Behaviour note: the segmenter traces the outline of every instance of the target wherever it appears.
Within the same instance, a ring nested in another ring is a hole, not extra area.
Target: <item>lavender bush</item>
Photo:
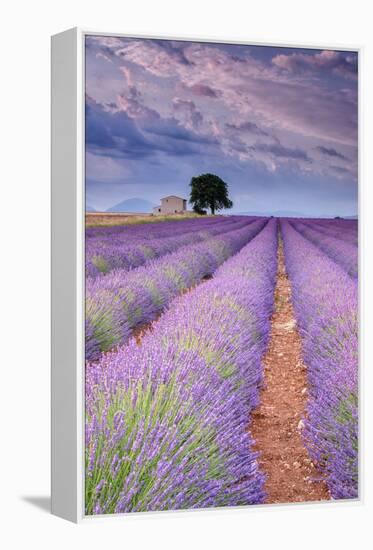
[[[351,243],[346,240],[341,240],[341,238],[337,238],[316,229],[309,223],[307,225],[299,221],[292,221],[291,223],[294,228],[306,238],[324,252],[328,256],[342,267],[352,278],[357,279],[358,273],[358,253],[356,245]]]
[[[259,234],[237,254],[228,260],[217,270],[213,279],[174,300],[170,308],[143,338],[140,347],[133,338],[117,351],[104,354],[98,362],[86,365],[86,513],[91,514],[249,504],[263,502],[263,475],[259,470],[248,427],[249,413],[257,403],[262,374],[261,357],[267,344],[276,272],[277,224],[272,219]]]
[[[246,226],[252,222],[252,218],[238,217],[219,218],[212,223],[211,219],[193,220],[194,223],[180,223],[171,222],[169,227],[156,231],[154,227],[163,224],[147,224],[148,230],[145,234],[143,228],[130,231],[131,228],[124,226],[117,227],[115,232],[112,227],[105,235],[86,237],[86,277],[93,277],[107,273],[116,268],[129,269],[143,265],[154,259],[179,249],[184,246],[202,241],[217,235]]]
[[[240,229],[229,231],[223,235],[184,247],[179,251],[168,254],[141,267],[128,271],[124,269],[113,270],[105,276],[86,279],[86,359],[90,360],[97,359],[101,351],[107,351],[117,345],[122,344],[128,339],[134,327],[151,321],[180,293],[198,283],[205,277],[210,275],[229,257],[235,253],[259,232],[268,221],[262,218]]]
[[[343,268],[333,261],[311,242],[302,236],[287,221],[281,221],[281,227],[284,243],[286,265],[292,285],[292,297],[298,322],[303,340],[303,351],[308,370],[310,390],[307,414],[304,432],[305,440],[311,456],[322,468],[333,498],[354,498],[358,496],[358,323],[357,282],[349,276]],[[350,250],[349,244],[345,243],[347,256]],[[340,252],[343,258],[343,247]]]
[[[302,223],[328,236],[347,242],[356,246],[358,245],[358,231],[357,220],[342,220],[336,219],[332,220],[328,219],[312,220],[302,220]]]

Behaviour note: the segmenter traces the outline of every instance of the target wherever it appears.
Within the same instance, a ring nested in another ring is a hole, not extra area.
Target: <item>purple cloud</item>
[[[87,147],[90,165],[94,166],[96,157],[119,159],[124,180],[129,181],[136,159],[143,159],[142,173],[152,173],[156,162],[160,181],[174,181],[180,169],[186,178],[192,169],[210,171],[219,163],[223,166],[222,175],[231,181],[253,170],[256,178],[269,180],[282,173],[288,182],[290,172],[298,180],[325,178],[344,185],[342,179],[356,187],[357,173],[357,56],[355,52],[305,50],[191,42],[103,37],[87,38],[86,61],[86,89],[94,99],[94,103],[87,101]],[[107,165],[100,161],[103,174]],[[138,181],[134,174],[131,181]]]
[[[269,134],[263,130],[256,124],[252,122],[248,121],[238,124],[236,124],[226,123],[226,127],[227,129],[236,131],[241,132],[246,132],[255,135],[265,136],[269,136]]]
[[[173,99],[173,108],[176,113],[181,113],[184,118],[185,122],[188,127],[196,129],[200,127],[203,121],[203,116],[196,106],[194,102],[189,100],[182,99],[178,97]]]
[[[216,98],[218,97],[218,94],[214,89],[207,85],[200,83],[198,83],[193,85],[188,88],[194,95],[205,97]]]
[[[334,165],[330,165],[329,168],[335,172],[337,174],[343,176],[349,176],[351,175],[349,170],[346,168],[339,166]]]
[[[86,103],[86,143],[87,151],[96,155],[135,159],[153,157],[160,153],[165,153],[176,156],[199,155],[201,146],[206,148],[219,146],[217,142],[213,137],[199,135],[181,125],[178,120],[173,117],[163,118],[154,109],[141,109],[141,104],[136,102],[134,107],[130,97],[127,104],[128,110],[107,111],[104,107],[88,97]]]
[[[268,153],[278,158],[288,159],[295,160],[299,160],[307,162],[312,162],[307,153],[301,149],[297,148],[292,148],[286,147],[278,143],[273,144],[261,143],[257,143],[251,147],[252,150],[263,153]]]
[[[340,153],[333,148],[330,147],[330,148],[322,146],[318,146],[316,149],[322,153],[322,154],[330,157],[334,157],[342,160],[346,160],[347,162],[348,158],[346,156]]]
[[[294,73],[302,73],[314,70],[323,71],[331,71],[341,76],[348,78],[356,78],[357,72],[357,60],[355,55],[346,55],[334,50],[325,50],[321,52],[313,54],[293,53],[289,55],[281,54],[276,56],[271,60],[276,67]]]
[[[123,40],[120,47],[115,43],[113,48],[118,56],[128,64],[123,70],[135,67],[141,70],[144,85],[148,75],[158,78],[158,82],[153,78],[151,82],[153,93],[161,93],[167,102],[167,90],[178,89],[177,95],[184,99],[183,94],[197,92],[194,99],[214,99],[215,104],[212,124],[219,127],[219,119],[224,120],[225,111],[236,114],[238,119],[255,112],[257,119],[262,118],[266,127],[285,128],[293,133],[352,144],[356,139],[357,113],[356,104],[357,99],[356,88],[345,87],[337,90],[328,86],[328,79],[335,69],[353,71],[356,66],[356,54],[327,51],[313,54],[293,53],[289,55],[279,54],[268,63],[264,63],[252,56],[248,47],[248,55],[239,57],[235,53],[235,47],[181,42],[177,48],[174,41],[170,47],[168,41],[140,40]],[[321,67],[325,75],[323,85],[319,85],[312,77],[312,71],[319,71]],[[294,72],[296,68],[307,66],[307,74],[301,74],[304,81]],[[278,73],[279,66],[289,69]],[[164,79],[168,82],[165,88]]]

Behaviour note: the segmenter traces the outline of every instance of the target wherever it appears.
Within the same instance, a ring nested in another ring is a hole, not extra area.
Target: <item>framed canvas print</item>
[[[52,507],[55,514],[74,521],[105,515],[278,504],[359,500],[359,446],[358,165],[358,50],[346,47],[278,45],[131,36],[71,29],[52,38]]]

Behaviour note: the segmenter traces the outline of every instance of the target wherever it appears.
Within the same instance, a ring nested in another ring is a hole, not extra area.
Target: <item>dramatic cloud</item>
[[[256,143],[252,148],[252,150],[260,152],[269,153],[275,157],[296,160],[301,160],[307,162],[312,162],[305,151],[297,148],[287,148],[280,144],[275,144],[271,145],[263,143]]]
[[[201,126],[203,121],[203,117],[200,111],[196,107],[194,101],[182,99],[177,97],[173,99],[173,106],[176,113],[182,113],[182,117],[184,114],[184,121],[187,127],[195,129]]]
[[[328,148],[323,146],[318,146],[317,149],[319,151],[324,155],[331,157],[334,157],[343,160],[348,161],[348,158],[344,155],[332,148]]]
[[[132,98],[126,98],[120,97],[118,102],[127,108],[122,110],[108,111],[88,97],[86,105],[86,143],[88,151],[97,155],[138,159],[156,155],[160,153],[165,153],[176,156],[198,155],[201,147],[216,146],[217,142],[212,138],[205,136],[200,136],[180,125],[176,119],[171,117],[166,119],[161,117],[156,111],[144,108]]]
[[[195,95],[200,96],[210,97],[214,98],[218,97],[218,93],[209,86],[205,84],[197,83],[190,87],[189,86],[189,90]]]
[[[355,55],[348,55],[332,50],[326,50],[315,54],[294,53],[290,55],[286,55],[280,54],[273,58],[273,64],[281,69],[295,73],[299,73],[317,71],[330,71],[346,78],[356,78],[357,74],[357,60]]]
[[[110,113],[91,99],[88,99],[86,106],[86,143],[87,151],[96,154],[105,156],[120,157],[143,158],[153,154],[153,148],[151,143],[145,139],[145,138],[125,112]]]
[[[86,43],[87,127],[88,168],[91,182],[93,166],[102,175],[94,177],[96,194],[106,166],[116,181],[144,183],[156,179],[157,193],[161,193],[162,185],[181,186],[185,195],[191,175],[204,171],[218,171],[229,180],[240,197],[253,196],[245,190],[250,181],[244,174],[255,174],[256,181],[264,184],[255,191],[261,196],[275,181],[280,200],[284,195],[284,182],[296,181],[293,191],[298,194],[302,181],[309,192],[311,201],[315,201],[315,190],[319,181],[325,201],[324,190],[330,190],[330,203],[339,204],[336,198],[338,191],[355,201],[357,180],[357,56],[355,52],[309,50],[145,39],[101,37],[88,37]],[[100,159],[113,159],[114,165]],[[122,181],[117,173],[123,169]]]
[[[227,123],[226,126],[227,129],[236,131],[241,132],[248,133],[261,136],[268,136],[269,134],[262,129],[258,127],[258,125],[252,122],[248,121],[238,124],[233,124]]]
[[[340,166],[332,165],[329,167],[337,173],[337,174],[344,175],[349,174],[349,171],[345,168]]]

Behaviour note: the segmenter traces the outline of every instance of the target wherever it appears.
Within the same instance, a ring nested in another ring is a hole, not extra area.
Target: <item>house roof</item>
[[[162,200],[168,199],[170,198],[174,198],[182,200],[187,200],[183,198],[178,196],[172,195],[170,195],[162,198],[160,199]]]

